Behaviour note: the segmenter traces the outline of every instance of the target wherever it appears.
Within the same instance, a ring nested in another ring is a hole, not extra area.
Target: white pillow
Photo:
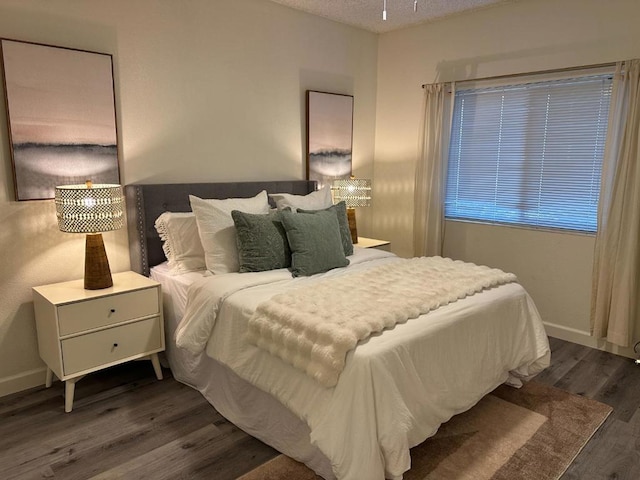
[[[204,250],[199,235],[195,215],[191,212],[184,213],[170,212],[164,212],[155,220],[155,227],[163,243],[162,247],[168,262],[169,272],[172,276],[188,272],[206,269]]]
[[[204,251],[206,268],[214,274],[226,273],[239,271],[239,262],[235,227],[231,214],[231,210],[238,210],[246,213],[265,214],[269,211],[267,192],[263,191],[251,198],[232,198],[220,200],[216,199],[202,199],[191,195],[189,196],[191,207],[196,217],[199,234]]]
[[[279,211],[289,207],[295,212],[297,208],[308,210],[318,210],[328,208],[333,204],[332,200],[330,187],[327,185],[321,189],[305,195],[296,195],[284,193],[271,194],[269,195],[275,202]]]

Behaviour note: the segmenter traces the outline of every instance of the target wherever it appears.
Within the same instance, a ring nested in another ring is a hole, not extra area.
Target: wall
[[[379,238],[390,239],[394,252],[406,256],[413,255],[412,234],[414,168],[418,149],[418,130],[423,102],[421,84],[604,63],[640,56],[640,30],[636,24],[640,14],[640,2],[633,0],[523,0],[511,2],[400,31],[382,34],[379,41],[375,176],[377,187],[373,230]],[[445,255],[464,260],[493,265],[514,272],[532,295],[551,334],[571,341],[618,351],[610,345],[599,344],[589,336],[590,279],[593,260],[594,237],[447,221],[445,237]],[[629,355],[628,349],[619,352]]]
[[[356,176],[373,176],[377,50],[377,35],[295,11],[265,0],[220,1],[122,0],[0,0],[0,37],[109,53],[113,55],[120,152],[121,183],[134,183],[301,179],[305,174],[304,91],[310,89],[355,95],[353,165]],[[57,231],[53,201],[15,202],[4,101],[0,103],[0,222],[0,395],[44,383],[44,367],[38,356],[31,291],[32,286],[79,278],[83,275],[84,237]],[[112,272],[129,269],[126,230],[104,234]],[[370,230],[371,212],[359,215],[359,229],[364,236]]]

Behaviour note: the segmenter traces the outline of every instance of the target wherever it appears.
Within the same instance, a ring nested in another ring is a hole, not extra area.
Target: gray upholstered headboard
[[[159,236],[155,229],[154,224],[157,217],[165,211],[178,212],[191,211],[188,195],[193,195],[203,198],[212,198],[221,199],[234,197],[245,198],[254,196],[263,190],[272,193],[284,192],[300,195],[304,195],[316,190],[316,181],[298,180],[295,181],[275,181],[253,182],[175,184],[138,184],[126,185],[124,189],[127,205],[127,218],[129,237],[129,245],[132,270],[148,276],[150,268],[166,260]]]

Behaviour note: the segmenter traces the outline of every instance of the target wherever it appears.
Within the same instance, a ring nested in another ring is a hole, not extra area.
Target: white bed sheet
[[[203,353],[195,355],[188,351],[177,347],[175,343],[175,332],[184,314],[188,290],[193,282],[207,275],[205,272],[193,272],[177,276],[170,273],[168,265],[164,263],[151,268],[150,277],[162,284],[166,341],[166,357],[175,379],[199,391],[216,409],[223,416],[244,431],[270,445],[279,451],[306,464],[324,478],[334,478],[329,460],[319,449],[310,443],[310,432],[308,426],[272,396],[239,377],[232,370]]]
[[[435,433],[439,425],[454,415],[470,408],[484,395],[509,378],[510,372],[522,376],[534,375],[549,364],[548,342],[537,311],[531,299],[519,284],[509,284],[463,299],[362,342],[349,356],[347,366],[335,388],[325,388],[279,359],[243,341],[243,334],[249,317],[257,304],[293,285],[299,285],[340,274],[343,270],[339,269],[311,278],[281,280],[277,271],[260,274],[232,274],[195,280],[192,291],[207,291],[200,298],[224,298],[206,349],[207,355],[218,362],[218,370],[227,366],[239,377],[275,397],[308,426],[311,445],[302,452],[286,451],[291,446],[276,437],[279,433],[268,431],[274,425],[253,425],[254,419],[240,419],[246,423],[239,426],[293,457],[305,462],[325,478],[365,479],[400,478],[410,467],[409,449]],[[357,249],[349,271],[391,260],[387,252]],[[248,288],[240,288],[245,281],[252,285],[259,276],[267,276],[274,282]],[[196,364],[186,366],[192,375],[200,370]],[[322,457],[330,459],[332,472],[328,472],[326,461]],[[229,412],[219,411],[233,422]]]

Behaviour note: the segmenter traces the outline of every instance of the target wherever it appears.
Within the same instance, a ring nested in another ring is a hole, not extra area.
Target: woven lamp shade
[[[121,186],[112,184],[96,184],[89,187],[84,184],[79,185],[68,185],[56,187],[55,194],[56,211],[59,229],[64,232],[75,233],[96,233],[116,230],[124,227],[124,204]]]
[[[368,207],[371,203],[371,195],[372,183],[370,179],[357,179],[353,177],[346,179],[334,180],[331,187],[333,196],[334,203],[345,202],[347,209],[347,216],[353,244],[358,243],[358,238],[355,211],[355,207]]]
[[[345,201],[347,208],[364,207],[370,206],[371,198],[371,192],[372,184],[370,179],[357,179],[353,177],[349,179],[344,179],[334,180],[332,186],[332,190],[334,201],[335,202]]]
[[[121,185],[111,184],[92,184],[88,181],[87,184],[58,186],[55,190],[55,196],[56,212],[59,229],[64,232],[75,233],[86,233],[85,270],[84,285],[86,289],[100,289],[109,287],[113,285],[110,269],[102,237],[101,232],[116,230],[124,226],[124,202]]]

